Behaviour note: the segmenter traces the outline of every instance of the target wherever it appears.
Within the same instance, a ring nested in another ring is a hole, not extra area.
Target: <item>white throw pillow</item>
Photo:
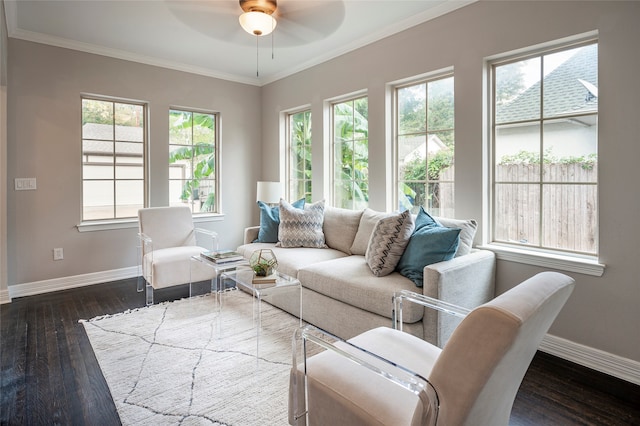
[[[381,218],[389,216],[389,213],[375,211],[371,209],[367,208],[363,211],[360,221],[357,232],[350,250],[352,255],[365,255],[374,227]]]
[[[325,239],[323,231],[324,209],[324,200],[311,204],[305,204],[304,209],[297,209],[283,199],[280,200],[279,211],[280,221],[278,233],[278,242],[276,246],[288,248],[297,247],[326,248]]]
[[[434,217],[435,220],[443,226],[449,228],[460,229],[460,242],[455,257],[463,256],[470,253],[473,245],[474,239],[477,229],[477,223],[474,219],[468,220],[464,220],[438,217]]]
[[[352,210],[327,206],[326,205],[324,213],[324,219],[323,230],[325,237],[327,246],[331,248],[339,250],[349,255],[352,254],[350,250],[357,232],[363,211],[361,210]]]

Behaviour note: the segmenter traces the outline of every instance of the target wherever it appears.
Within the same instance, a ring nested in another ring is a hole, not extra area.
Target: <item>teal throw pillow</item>
[[[460,241],[459,237],[460,229],[448,228],[439,225],[422,207],[420,212],[416,218],[416,227],[396,268],[400,274],[410,279],[415,283],[417,287],[423,287],[423,270],[425,266],[442,261],[449,260],[454,257]]]
[[[278,243],[278,231],[280,222],[279,213],[279,205],[272,207],[261,201],[258,201],[257,204],[260,209],[260,227],[258,237],[254,242],[267,243]],[[292,206],[299,209],[304,209],[305,200],[304,198],[292,203]]]

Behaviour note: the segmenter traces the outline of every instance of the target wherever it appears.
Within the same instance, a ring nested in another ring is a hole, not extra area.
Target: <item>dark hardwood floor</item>
[[[52,293],[15,299],[9,304],[0,305],[0,425],[119,425],[120,421],[105,381],[79,319],[86,319],[144,306],[144,293],[137,293],[135,278]],[[511,425],[640,425],[640,387],[539,352],[534,359],[524,379],[513,408]],[[185,286],[156,292],[156,302],[183,297],[189,292]]]

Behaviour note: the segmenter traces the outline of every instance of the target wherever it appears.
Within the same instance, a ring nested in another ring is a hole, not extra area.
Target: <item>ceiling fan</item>
[[[254,12],[266,16],[268,20],[275,19],[277,26],[276,35],[278,47],[290,47],[303,45],[324,39],[339,28],[345,17],[345,0],[242,0],[238,1],[224,0],[180,0],[166,2],[173,15],[191,28],[212,38],[228,41],[236,44],[249,46],[255,43],[255,34],[250,31],[251,37],[239,24],[239,17],[249,12]],[[268,28],[273,30],[270,21]],[[263,31],[262,35],[268,35]]]
[[[239,18],[240,24],[245,31],[256,36],[261,36],[270,34],[275,28],[277,24],[277,20],[272,16],[277,8],[277,0],[239,0],[240,6],[244,12]]]

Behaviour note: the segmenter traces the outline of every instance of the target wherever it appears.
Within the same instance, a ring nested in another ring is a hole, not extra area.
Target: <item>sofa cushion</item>
[[[283,199],[280,199],[280,222],[278,234],[278,246],[287,248],[296,247],[324,248],[326,247],[324,234],[322,230],[324,217],[324,199],[315,203],[305,205],[304,209],[297,209]]]
[[[455,257],[457,257],[469,254],[472,248],[474,239],[477,229],[477,222],[474,220],[463,220],[446,218],[436,217],[435,220],[443,226],[449,228],[453,228],[460,229],[460,242]]]
[[[351,254],[351,249],[360,221],[362,214],[362,210],[352,210],[327,206],[326,205],[324,213],[324,219],[323,230],[327,246],[341,251],[347,254]]]
[[[421,207],[416,219],[416,227],[397,266],[398,272],[410,279],[419,287],[423,287],[423,279],[424,267],[428,265],[453,258],[459,245],[459,240],[460,229],[443,227],[438,223]]]
[[[362,213],[357,232],[350,250],[352,254],[359,255],[365,255],[371,235],[375,226],[380,219],[389,215],[389,213],[382,212],[378,212],[368,208],[366,208]]]
[[[409,209],[401,213],[397,213],[383,218],[378,221],[373,230],[365,256],[366,261],[375,276],[380,277],[390,274],[395,268],[404,252],[408,242],[414,230],[414,221]]]
[[[270,243],[276,243],[278,240],[278,230],[280,221],[279,214],[279,206],[272,207],[261,201],[258,201],[257,204],[260,209],[260,228],[258,232],[258,236],[255,242]],[[300,209],[304,208],[305,200],[304,198],[292,203],[293,207]]]
[[[383,277],[375,277],[366,262],[364,256],[352,255],[312,264],[299,269],[298,278],[304,287],[331,298],[361,309],[389,318],[389,326],[391,326],[392,307],[392,297],[395,292],[405,289],[415,291],[415,284],[410,280],[396,272]],[[421,305],[410,303],[403,308],[403,321],[409,323],[420,321],[424,313],[424,309]]]
[[[318,248],[287,248],[277,247],[272,243],[251,243],[239,246],[236,250],[244,256],[248,260],[253,252],[262,249],[271,249],[276,257],[278,262],[277,270],[290,276],[297,277],[299,269],[309,265],[348,256],[345,253],[338,250],[327,248],[322,249]]]

